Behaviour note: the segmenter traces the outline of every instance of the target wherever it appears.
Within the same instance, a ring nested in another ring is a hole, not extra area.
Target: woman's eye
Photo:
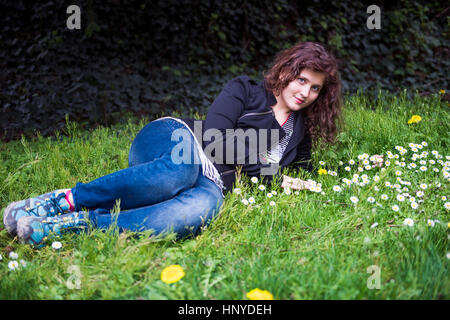
[[[301,78],[298,79],[300,83],[304,83],[305,81],[305,79]]]
[[[317,87],[313,87],[313,89],[315,92],[319,92],[320,89]]]

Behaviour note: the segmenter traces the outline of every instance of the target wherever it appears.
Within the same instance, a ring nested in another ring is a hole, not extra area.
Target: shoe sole
[[[3,223],[6,229],[10,235],[15,236],[17,233],[17,222],[15,218],[16,217],[13,217],[11,212],[14,206],[20,202],[19,200],[8,205],[4,211],[3,216]],[[8,221],[8,219],[10,220],[12,221]]]
[[[30,230],[30,223],[28,223],[28,220],[32,220],[36,217],[28,216],[24,216],[19,219],[17,223],[17,230],[16,228],[18,238],[24,243],[28,243],[32,230]]]

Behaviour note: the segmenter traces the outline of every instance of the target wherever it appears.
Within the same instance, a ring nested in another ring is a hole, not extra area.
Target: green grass
[[[246,293],[255,288],[269,291],[277,299],[449,299],[449,243],[448,212],[443,205],[449,201],[448,179],[444,178],[443,171],[449,152],[448,139],[450,118],[447,104],[436,95],[408,100],[405,94],[395,96],[380,94],[375,102],[362,94],[345,98],[344,121],[338,142],[333,148],[314,148],[313,161],[318,169],[320,160],[339,175],[313,176],[301,171],[297,176],[312,179],[321,184],[322,192],[302,191],[288,195],[275,183],[262,191],[245,176],[240,177],[238,184],[242,194],[228,194],[218,218],[200,235],[193,239],[175,241],[173,235],[158,237],[128,232],[119,235],[114,229],[103,232],[94,229],[82,234],[66,234],[58,239],[63,245],[59,251],[48,245],[38,251],[9,236],[4,228],[0,232],[0,299],[246,299]],[[125,124],[85,132],[78,129],[74,123],[68,123],[65,134],[54,138],[24,139],[0,145],[0,207],[4,208],[9,202],[44,193],[54,189],[70,187],[79,181],[86,182],[127,166],[128,150],[135,135],[147,122],[130,120]],[[394,158],[384,172],[374,169],[358,173],[368,175],[370,184],[345,187],[341,179],[357,174],[357,164],[351,166],[351,173],[344,170],[351,158],[357,162],[359,154],[399,154],[395,146],[402,146],[409,151],[404,155],[406,165],[411,163],[412,152],[408,143],[429,144],[418,152],[429,151],[428,157],[415,160],[418,170],[420,160],[426,160],[428,170],[424,172],[396,166]],[[402,202],[396,200],[397,191],[385,186],[385,182],[397,183],[395,170],[402,170],[401,179],[410,182],[407,192],[417,200],[424,199],[416,210],[412,209],[408,198]],[[166,284],[160,280],[161,270],[172,264],[179,264],[185,269],[185,275],[178,283]],[[367,271],[370,266],[378,266],[380,289],[370,289],[368,284],[373,273]],[[27,265],[11,271],[8,267],[12,249]],[[408,125],[407,121],[415,113],[423,118],[418,124]],[[423,182],[427,184],[422,198],[415,195]],[[255,197],[255,204],[244,205],[240,199]],[[414,227],[403,226],[404,218],[413,218]],[[273,189],[278,193],[269,199],[265,194]],[[340,185],[343,190],[339,193],[332,190],[333,185]],[[434,149],[443,156],[440,160],[431,154]],[[432,227],[427,224],[428,219],[440,220]],[[351,196],[359,197],[359,202],[355,204],[350,201]],[[388,194],[389,200],[381,201],[380,194]],[[395,203],[401,208],[397,213],[391,209]],[[368,203],[367,198],[373,196],[376,203]],[[372,180],[375,174],[381,178],[377,183]]]

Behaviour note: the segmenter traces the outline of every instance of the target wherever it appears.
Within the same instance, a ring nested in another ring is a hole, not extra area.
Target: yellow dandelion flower
[[[421,116],[417,115],[413,115],[411,118],[411,119],[408,120],[408,124],[417,123],[421,121],[422,120]]]
[[[327,174],[327,170],[322,168],[321,167],[318,171],[318,174],[321,175],[326,175]]]
[[[445,90],[443,89],[442,89],[438,92],[441,94],[445,94]]]
[[[167,267],[161,272],[161,280],[166,283],[168,284],[177,282],[182,278],[184,277],[185,273],[183,268],[179,265],[171,265]]]
[[[256,288],[247,293],[247,298],[251,300],[273,300],[273,296],[269,291],[265,290],[261,290],[258,288]]]

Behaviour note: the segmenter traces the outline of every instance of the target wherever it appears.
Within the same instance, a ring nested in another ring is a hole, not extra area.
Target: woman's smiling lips
[[[294,97],[297,103],[299,104],[303,104],[304,102],[304,101],[296,97]]]

